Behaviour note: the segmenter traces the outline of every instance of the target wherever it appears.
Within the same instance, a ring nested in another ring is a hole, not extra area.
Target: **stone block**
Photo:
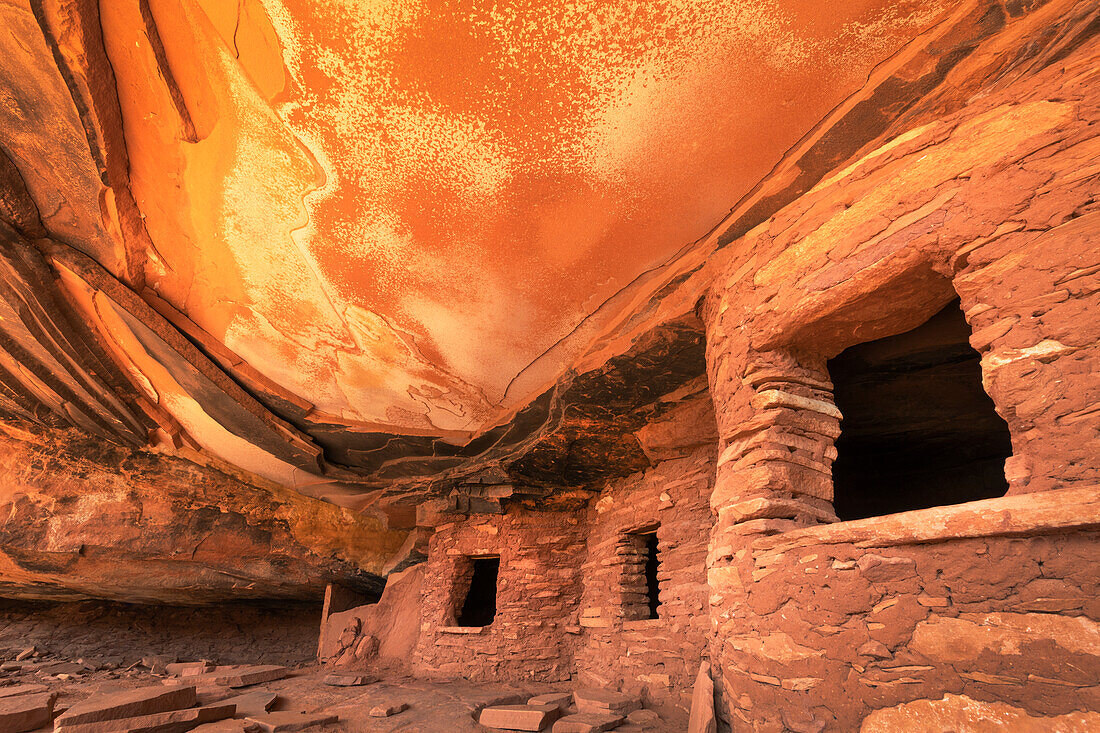
[[[80,724],[64,728],[65,733],[176,733],[189,730],[197,726],[231,718],[236,714],[236,708],[234,704],[218,703],[210,706],[157,713],[147,715]]]
[[[574,691],[574,701],[579,712],[586,713],[615,713],[621,715],[625,715],[632,711],[640,708],[641,704],[638,698],[613,691],[595,688],[582,688]]]
[[[141,716],[193,707],[197,701],[195,686],[177,686],[168,688],[162,687],[151,687],[98,694],[68,709],[55,720],[55,730],[95,722]]]
[[[210,695],[209,693],[199,693],[199,705],[226,704],[233,704],[236,708],[236,716],[262,715],[271,709],[278,698],[278,694],[265,690],[255,690],[244,694],[228,697],[223,694]]]
[[[345,674],[332,674],[328,675],[322,680],[325,685],[345,687],[350,686],[358,686],[370,684],[378,681],[378,678],[372,675],[362,674]]]
[[[545,704],[543,705],[504,705],[488,707],[482,710],[479,717],[479,723],[486,727],[520,731],[539,731],[559,717],[561,713],[560,706],[556,704]]]
[[[716,733],[717,727],[714,705],[714,683],[710,676],[710,668],[708,663],[704,661],[699,668],[693,690],[688,729],[688,733]]]
[[[187,681],[192,684],[200,686],[215,685],[230,687],[243,687],[272,681],[286,677],[288,672],[287,668],[276,665],[231,665],[215,667],[212,671],[205,673],[188,677]]]
[[[0,698],[14,697],[20,695],[27,695],[35,693],[46,692],[49,688],[45,685],[28,683],[26,684],[19,684],[2,687],[0,687]]]
[[[560,718],[553,726],[552,733],[596,733],[611,730],[619,726],[624,720],[623,716],[610,713],[579,713]]]
[[[7,733],[20,733],[35,730],[48,724],[52,717],[57,693],[41,693],[0,699],[0,731]]]
[[[535,706],[551,705],[555,705],[563,709],[569,706],[573,697],[572,693],[568,692],[559,692],[557,693],[546,693],[535,696],[529,699],[527,704]]]
[[[198,661],[194,662],[172,663],[165,665],[164,669],[166,674],[176,677],[183,677],[201,674],[212,670],[216,667],[212,662],[204,661]]]
[[[370,717],[389,717],[400,713],[409,708],[408,704],[404,702],[399,703],[383,704],[373,706],[369,712]]]

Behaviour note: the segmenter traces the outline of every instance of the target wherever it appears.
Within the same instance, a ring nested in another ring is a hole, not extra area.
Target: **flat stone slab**
[[[594,688],[582,688],[574,691],[573,697],[578,711],[582,713],[616,713],[620,715],[625,715],[634,710],[641,708],[641,703],[639,699],[618,692]]]
[[[305,729],[310,727],[330,724],[339,721],[339,716],[325,713],[275,712],[259,716],[248,716],[247,721],[257,724],[266,733],[288,733]]]
[[[611,730],[620,725],[624,719],[621,715],[606,713],[579,713],[560,718],[553,726],[552,733],[596,733]]]
[[[519,731],[539,731],[560,716],[560,707],[551,703],[545,705],[506,705],[487,707],[481,711],[478,722],[482,725],[488,727]]]
[[[40,684],[29,683],[25,684],[19,684],[2,687],[0,687],[0,699],[4,698],[43,692],[48,691],[48,686]]]
[[[142,716],[102,721],[66,727],[64,733],[176,733],[189,730],[198,725],[220,721],[233,717],[237,711],[233,704],[217,704],[210,706],[171,711]]]
[[[688,729],[689,733],[715,733],[717,729],[717,723],[714,706],[714,684],[710,674],[710,668],[708,663],[704,661],[700,666],[694,685],[693,690]]]
[[[215,685],[237,688],[269,682],[287,677],[288,668],[277,665],[231,665],[215,667],[212,671],[187,677],[187,682],[198,686]],[[178,684],[178,681],[166,680],[164,684]]]
[[[202,674],[213,670],[217,667],[213,663],[201,661],[194,662],[172,663],[165,665],[165,671],[168,675],[176,677],[184,677]]]
[[[24,733],[47,725],[53,717],[54,704],[58,693],[41,693],[0,699],[0,731],[7,733]]]
[[[527,704],[537,706],[551,704],[563,709],[569,706],[573,698],[572,692],[560,692],[558,693],[547,693],[535,696],[529,699]]]
[[[217,701],[217,704],[231,704],[235,705],[238,716],[262,715],[268,712],[274,705],[278,698],[278,694],[265,690],[258,690]]]
[[[195,686],[177,686],[168,688],[162,687],[150,687],[99,694],[68,709],[55,720],[55,730],[76,725],[141,716],[193,707],[197,701]]]
[[[323,684],[334,686],[360,686],[377,682],[378,678],[374,676],[365,674],[357,674],[339,673],[337,674],[330,674],[323,679]]]

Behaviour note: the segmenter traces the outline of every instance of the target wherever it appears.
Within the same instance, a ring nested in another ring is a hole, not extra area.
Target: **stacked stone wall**
[[[581,642],[576,656],[580,682],[642,693],[651,703],[687,706],[691,685],[706,649],[709,621],[705,564],[711,517],[708,500],[714,480],[714,446],[697,447],[685,457],[662,461],[656,467],[609,484],[590,509],[588,551],[582,570],[584,590],[580,612]],[[658,572],[660,605],[657,619],[636,619],[638,589],[623,583],[637,577],[637,572],[625,572],[624,565],[637,557],[624,540],[632,531],[657,526],[659,568]]]
[[[414,656],[414,669],[419,675],[489,680],[561,681],[571,679],[574,638],[566,629],[575,622],[580,593],[580,569],[585,547],[583,515],[579,513],[529,512],[516,508],[504,515],[478,516],[438,526],[429,544],[429,556],[422,583],[420,632]],[[469,557],[500,556],[495,617],[490,625],[476,629],[456,627],[456,620],[468,583]]]
[[[707,559],[714,633],[711,650],[725,714],[736,729],[770,731],[902,730],[914,709],[946,721],[987,714],[1005,721],[1089,711],[1099,726],[1096,537],[1100,447],[1100,259],[1097,255],[1100,98],[1096,93],[1100,41],[1066,19],[1088,17],[1097,11],[1068,1],[1049,3],[1032,17],[1017,20],[953,76],[950,94],[969,95],[928,105],[924,119],[915,113],[894,136],[736,241],[701,311],[707,326],[708,373],[720,432],[716,486],[710,501],[717,517]],[[833,404],[826,361],[851,345],[912,330],[957,296],[972,331],[971,343],[982,355],[983,384],[1012,433],[1013,456],[1005,463],[1010,492],[1003,498],[840,524],[832,512],[831,463],[843,419]],[[1039,35],[1065,45],[1053,64],[1040,43],[1028,47],[1038,60],[998,67],[999,49]],[[987,66],[996,66],[999,80],[988,87]]]
[[[808,529],[755,540],[737,570],[738,600],[723,607],[729,615],[716,637],[723,663],[719,676],[728,715],[736,730],[855,731],[872,710],[887,712],[916,700],[942,701],[945,695],[960,695],[977,702],[1003,702],[1035,718],[1100,708],[1100,569],[1096,564],[1096,530],[1071,528],[1096,521],[1096,492],[1054,492],[1037,507],[1034,499],[1008,497],[869,520]],[[951,526],[969,528],[974,536],[952,537]],[[1014,528],[1025,535],[1010,536]]]

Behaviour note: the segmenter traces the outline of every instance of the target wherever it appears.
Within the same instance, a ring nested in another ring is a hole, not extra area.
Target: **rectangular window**
[[[481,627],[490,625],[495,617],[496,609],[497,583],[500,561],[499,556],[469,558],[469,564],[466,570],[469,576],[469,583],[464,594],[458,595],[457,614],[457,625],[464,627]]]

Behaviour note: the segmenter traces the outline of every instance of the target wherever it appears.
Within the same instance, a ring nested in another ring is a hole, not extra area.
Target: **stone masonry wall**
[[[735,730],[831,731],[903,729],[906,714],[986,714],[995,700],[1002,720],[1093,711],[1095,726],[1098,642],[1096,510],[1100,467],[1100,278],[1098,184],[1100,180],[1100,38],[1094,33],[1100,12],[1093,3],[1055,0],[1016,11],[954,71],[936,98],[921,101],[863,155],[730,245],[700,314],[707,326],[707,367],[720,435],[716,483],[710,502],[716,516],[707,559],[713,631],[711,653],[724,709]],[[832,510],[831,464],[843,418],[833,403],[827,360],[852,345],[911,330],[958,296],[972,332],[971,343],[982,355],[983,384],[1011,432],[1013,455],[1006,463],[1007,497],[840,524]]]
[[[713,485],[715,450],[712,445],[696,448],[685,457],[662,461],[652,469],[611,483],[602,492],[590,511],[588,550],[582,573],[584,588],[580,613],[581,641],[576,657],[580,682],[641,692],[653,705],[670,704],[688,707],[691,685],[705,651],[709,623],[705,563],[711,516],[708,499]],[[638,589],[624,586],[624,564],[635,557],[621,542],[628,532],[657,525],[660,601],[657,619],[632,620],[624,617]]]
[[[735,629],[721,638],[724,662],[720,679],[733,730],[852,731],[875,709],[885,730],[909,730],[914,723],[895,716],[903,704],[926,699],[947,707],[960,704],[944,695],[958,695],[969,704],[998,702],[1032,718],[1100,710],[1100,569],[1096,562],[1096,530],[1052,532],[1019,506],[1026,499],[1007,498],[894,515],[887,524],[877,518],[777,535],[755,541],[738,571],[742,602],[737,604]],[[1044,513],[1069,522],[1095,520],[1098,502],[1077,503],[1085,492],[1052,492]],[[994,518],[986,529],[999,533],[1029,526],[1033,536],[985,536],[933,539],[920,533],[935,525],[980,527],[982,513]],[[1100,714],[1092,712],[1090,725],[1100,724]],[[986,709],[983,715],[994,721],[998,717]]]
[[[566,629],[575,622],[580,592],[580,569],[585,547],[583,516],[579,513],[530,512],[512,508],[506,515],[474,516],[462,521],[438,525],[430,543],[422,585],[421,627],[412,665],[419,675],[489,680],[563,681],[571,678],[574,638]],[[497,586],[496,614],[491,625],[477,629],[457,629],[455,618],[465,591],[460,578],[467,563],[465,558],[499,554],[500,564]]]

